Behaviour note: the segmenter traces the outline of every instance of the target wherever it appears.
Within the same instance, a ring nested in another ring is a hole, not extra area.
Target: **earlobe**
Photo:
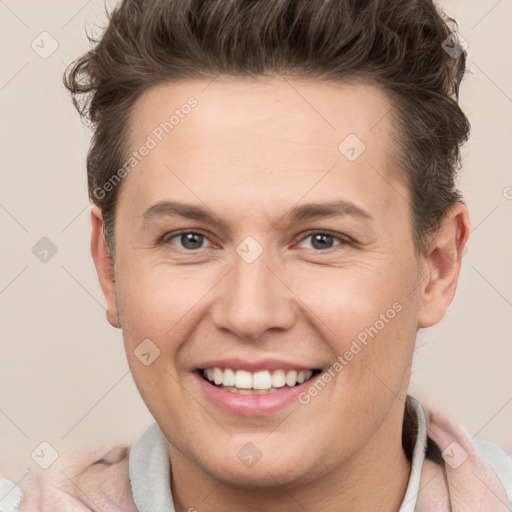
[[[448,212],[439,229],[432,237],[428,254],[425,258],[425,266],[426,272],[423,278],[424,282],[421,287],[421,303],[418,320],[418,328],[425,328],[437,324],[444,316],[454,296],[460,271],[462,254],[469,235],[469,218],[466,206],[461,203],[456,203]]]
[[[115,297],[115,284],[113,263],[106,244],[104,235],[102,213],[100,208],[95,206],[91,212],[91,223],[92,227],[91,246],[91,251],[102,290],[106,300],[107,305],[106,316],[110,324],[116,328],[120,327]]]

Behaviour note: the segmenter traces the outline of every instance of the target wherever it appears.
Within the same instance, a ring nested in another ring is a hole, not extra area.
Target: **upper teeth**
[[[217,385],[223,385],[229,387],[235,387],[241,389],[254,389],[263,390],[273,388],[281,388],[286,385],[290,386],[294,386],[298,383],[300,384],[309,379],[312,375],[312,370],[302,371],[293,370],[287,371],[281,369],[270,372],[266,370],[254,372],[252,373],[248,371],[242,370],[223,369],[216,367],[203,370],[204,375],[209,381],[213,382]]]

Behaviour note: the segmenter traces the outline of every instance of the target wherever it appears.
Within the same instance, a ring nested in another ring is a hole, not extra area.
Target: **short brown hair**
[[[458,92],[465,68],[465,54],[451,55],[442,48],[452,33],[448,25],[452,20],[436,9],[431,0],[204,0],[123,0],[112,12],[105,31],[99,41],[88,36],[95,46],[71,65],[64,74],[64,83],[81,115],[93,127],[94,133],[87,159],[89,197],[102,209],[106,241],[110,254],[114,254],[114,226],[116,203],[120,186],[99,197],[94,191],[108,182],[126,160],[130,113],[135,102],[146,89],[155,84],[185,79],[209,79],[221,74],[236,77],[255,77],[276,74],[319,80],[338,81],[357,80],[375,84],[388,93],[393,105],[392,116],[398,130],[398,158],[412,195],[412,227],[416,250],[425,254],[429,234],[436,231],[448,209],[462,198],[455,185],[455,177],[460,164],[460,147],[469,137],[470,124],[458,104]]]

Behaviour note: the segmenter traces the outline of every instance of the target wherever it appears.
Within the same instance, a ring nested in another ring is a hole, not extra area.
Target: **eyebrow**
[[[372,220],[372,216],[366,211],[351,202],[344,200],[336,200],[331,202],[321,203],[308,203],[292,208],[278,223],[284,219],[288,224],[296,223],[301,221],[338,216],[353,216],[368,220]],[[176,201],[169,201],[165,200],[157,203],[148,208],[141,216],[144,224],[155,218],[176,216],[192,220],[197,220],[226,228],[225,223],[206,209],[201,207]]]
[[[225,227],[225,225],[222,221],[207,210],[201,207],[174,201],[161,201],[148,208],[141,216],[144,224],[145,224],[154,218],[163,217],[174,217],[178,216],[183,218],[202,221],[210,224]]]
[[[341,216],[353,216],[368,220],[372,220],[371,215],[366,211],[351,202],[344,200],[336,200],[331,202],[321,203],[308,203],[294,208],[286,214],[285,219],[290,223],[326,217]]]

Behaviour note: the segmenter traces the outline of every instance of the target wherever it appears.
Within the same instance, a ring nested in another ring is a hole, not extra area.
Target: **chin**
[[[278,488],[284,486],[293,486],[306,483],[314,478],[303,461],[298,460],[297,455],[291,454],[278,454],[274,453],[267,457],[263,457],[251,466],[245,465],[236,458],[228,463],[225,455],[217,460],[206,463],[203,467],[211,476],[227,485],[245,489],[263,489]]]

